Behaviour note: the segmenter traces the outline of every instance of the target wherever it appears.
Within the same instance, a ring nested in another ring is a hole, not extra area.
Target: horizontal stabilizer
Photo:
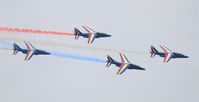
[[[111,67],[109,66],[115,62],[109,55],[108,56],[107,54],[107,58],[108,60],[106,66],[107,67]]]

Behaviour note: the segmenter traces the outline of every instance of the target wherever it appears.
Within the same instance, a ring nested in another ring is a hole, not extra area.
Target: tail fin
[[[151,50],[150,51],[152,59],[156,54],[157,52],[158,54],[158,50],[156,50],[154,46],[151,46]]]
[[[82,36],[82,32],[76,28],[74,28],[75,35],[75,39],[78,39],[81,34]]]
[[[13,55],[16,55],[18,52],[19,51],[22,49],[15,43],[13,45],[14,48],[12,49],[14,50]]]
[[[107,54],[107,58],[108,60],[106,66],[107,67],[111,67],[109,66],[115,62],[109,55],[108,56]]]

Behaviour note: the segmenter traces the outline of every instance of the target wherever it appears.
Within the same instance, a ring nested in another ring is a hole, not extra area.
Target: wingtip
[[[164,45],[158,45],[163,49],[169,49]]]
[[[163,63],[169,63],[167,61],[163,61]]]
[[[116,74],[117,75],[119,75],[118,71]]]
[[[83,25],[82,25],[83,28],[87,26]]]
[[[152,44],[151,47],[151,48],[155,48]]]
[[[27,43],[31,44],[28,40]]]
[[[158,45],[162,48],[163,48],[163,45]]]

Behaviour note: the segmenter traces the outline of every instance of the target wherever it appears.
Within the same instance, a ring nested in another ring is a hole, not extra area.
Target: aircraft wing
[[[163,62],[166,63],[164,62],[169,62],[169,61],[173,56],[174,55],[171,50],[165,47],[160,45],[160,46],[164,52],[165,54],[165,56]]]
[[[29,45],[30,43],[28,45],[28,43],[24,41],[25,44],[27,48],[27,52],[25,58],[25,60],[29,60],[33,57],[34,53],[34,49],[33,51],[34,48],[35,49],[31,44],[31,47]],[[31,48],[32,47],[33,48],[32,50]]]
[[[119,54],[120,58],[122,63],[130,63],[130,62],[124,54],[120,53]]]
[[[121,74],[126,71],[127,67],[129,62],[125,55],[121,53],[119,53],[120,58],[121,60],[121,64],[116,74],[119,75],[117,74]]]
[[[25,44],[27,48],[27,50],[31,50],[31,49],[27,42],[24,41]]]
[[[28,50],[26,56],[25,55],[25,60],[29,60],[33,57],[34,53],[34,51],[30,50]]]
[[[119,75],[117,74],[121,74],[126,71],[127,67],[128,64],[122,63],[121,64],[116,74]]]
[[[174,54],[172,53],[168,53],[167,55],[166,53],[163,61],[165,64],[165,62],[169,62],[171,58],[172,58]]]
[[[172,52],[172,51],[164,46],[160,45],[160,46],[165,53],[169,53]]]
[[[29,42],[27,43],[30,45],[30,49],[37,49]]]
[[[82,26],[88,33],[88,44],[92,43],[94,41],[95,37],[95,31],[90,28],[86,26]]]
[[[81,26],[89,33],[94,33],[96,32],[87,26],[83,26],[85,25]]]

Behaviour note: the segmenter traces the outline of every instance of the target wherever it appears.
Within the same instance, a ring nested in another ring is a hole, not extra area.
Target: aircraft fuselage
[[[34,50],[34,55],[49,55],[51,53],[41,50],[38,49]],[[27,54],[28,50],[26,49],[19,49],[21,50],[17,50],[25,54]]]
[[[173,55],[172,58],[189,58],[189,57],[184,55],[180,53],[172,52]],[[163,52],[158,52],[154,54],[161,56],[159,57],[165,57],[165,53]]]
[[[110,37],[112,36],[104,33],[97,32],[93,34],[96,34],[94,36],[96,37],[94,38],[106,37]],[[88,33],[83,33],[78,36],[81,36],[85,38],[88,38]]]
[[[141,70],[145,70],[145,69],[141,67],[131,63],[125,63],[128,64],[126,68],[126,69],[130,69],[130,70],[134,69]],[[122,63],[118,62],[113,62],[113,64],[114,64],[118,67],[120,67]]]

